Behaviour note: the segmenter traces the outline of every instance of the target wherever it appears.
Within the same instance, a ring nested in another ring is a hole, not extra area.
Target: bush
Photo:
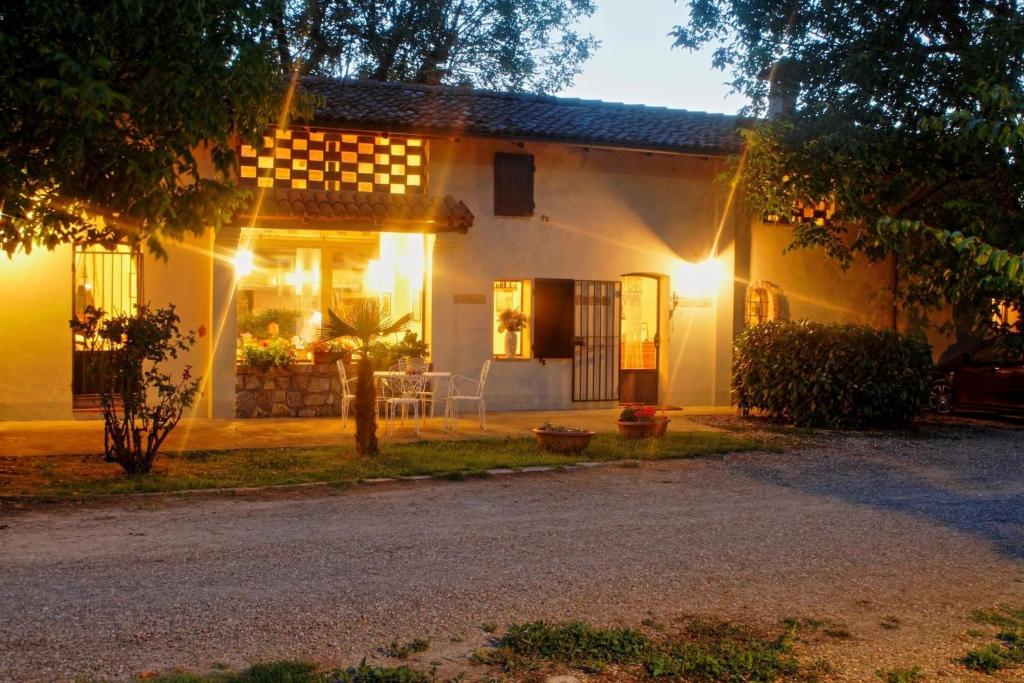
[[[750,327],[739,336],[735,344],[732,386],[734,402],[744,415],[755,409],[802,427],[854,428],[897,426],[909,422],[922,411],[933,374],[930,346],[921,339],[864,326],[785,321],[775,321]]]
[[[97,362],[89,368],[90,380],[98,388],[104,420],[104,456],[106,461],[119,463],[129,475],[149,472],[163,442],[180,420],[185,410],[192,405],[199,389],[201,380],[191,374],[191,366],[186,366],[177,377],[165,370],[165,365],[193,347],[198,337],[206,335],[203,325],[196,331],[180,332],[180,319],[173,306],[151,310],[147,305],[139,305],[134,315],[123,313],[108,317],[104,311],[90,306],[69,322],[84,351],[93,352]]]

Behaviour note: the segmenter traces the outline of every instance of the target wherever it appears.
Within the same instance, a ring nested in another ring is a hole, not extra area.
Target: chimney
[[[801,71],[798,63],[788,58],[784,58],[777,61],[770,67],[760,74],[760,78],[769,81],[768,106],[767,114],[769,118],[781,118],[790,116],[795,113],[800,89]]]

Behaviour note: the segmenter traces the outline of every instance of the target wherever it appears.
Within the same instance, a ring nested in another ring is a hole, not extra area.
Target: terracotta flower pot
[[[534,428],[533,431],[538,447],[549,452],[562,453],[578,453],[584,450],[589,444],[595,432],[589,431],[574,432]]]
[[[661,439],[666,433],[670,420],[667,418],[660,418],[653,421],[616,421],[619,435],[628,439],[639,439],[650,438]]]
[[[327,351],[323,352],[314,352],[312,360],[313,360],[314,364],[333,364],[342,359],[346,364],[350,362],[351,356],[350,352],[340,351]]]

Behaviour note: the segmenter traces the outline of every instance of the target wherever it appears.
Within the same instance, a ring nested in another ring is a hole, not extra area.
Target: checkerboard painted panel
[[[813,204],[796,201],[791,216],[782,216],[775,214],[769,214],[764,217],[765,222],[785,224],[793,224],[807,222],[812,222],[818,225],[824,225],[831,222],[836,207],[834,202],[819,201],[817,204]]]
[[[263,136],[263,149],[244,144],[239,149],[240,165],[239,180],[240,186],[292,189],[312,189],[421,194],[426,190],[426,165],[427,143],[424,139],[397,135],[381,136],[310,129],[293,128],[272,130]]]

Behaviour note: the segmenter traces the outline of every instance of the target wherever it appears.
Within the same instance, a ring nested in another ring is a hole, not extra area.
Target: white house
[[[724,174],[729,156],[742,152],[736,117],[652,107],[443,87],[307,78],[301,86],[323,99],[313,121],[267,132],[262,148],[240,146],[239,183],[252,188],[253,204],[230,229],[169,245],[166,263],[126,245],[113,252],[84,244],[0,261],[0,419],[59,419],[95,414],[80,367],[84,361],[67,323],[87,302],[112,310],[130,310],[133,303],[176,304],[186,326],[210,329],[189,359],[206,377],[195,416],[334,414],[334,398],[289,401],[285,386],[240,380],[237,351],[239,333],[293,338],[301,357],[327,311],[368,296],[387,300],[396,314],[409,313],[435,368],[473,376],[486,358],[493,360],[487,395],[489,409],[564,409],[631,402],[680,405],[728,405],[732,339],[745,325],[776,316],[893,325],[891,265],[859,263],[845,273],[817,251],[784,253],[789,229],[749,217]],[[509,349],[496,317],[506,307],[523,311],[529,323]],[[319,378],[326,368],[303,368],[300,360],[293,370]]]

